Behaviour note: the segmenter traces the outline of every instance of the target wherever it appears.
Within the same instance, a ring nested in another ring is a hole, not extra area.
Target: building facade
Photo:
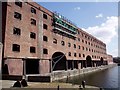
[[[27,2],[19,1],[17,0],[17,2],[13,0],[15,2],[9,2],[3,3],[3,17],[2,21],[3,31],[3,62],[3,73],[5,73],[11,75],[22,75],[26,73],[27,74],[42,74],[51,73],[52,71],[74,69],[79,69],[89,67],[94,67],[99,66],[105,64],[107,64],[107,59],[108,61],[106,50],[106,44],[96,38],[88,33],[79,28],[70,21],[68,20],[64,17],[55,12],[52,12],[46,9],[38,4],[34,2]]]
[[[109,55],[109,53],[107,58],[108,60],[108,64],[113,64],[113,59],[112,55]]]
[[[0,73],[2,70],[2,50],[3,46],[1,42],[0,43]]]

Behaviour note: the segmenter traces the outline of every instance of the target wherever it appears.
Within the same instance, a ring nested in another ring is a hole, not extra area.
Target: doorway
[[[26,74],[39,74],[39,60],[35,59],[30,59],[26,60]]]

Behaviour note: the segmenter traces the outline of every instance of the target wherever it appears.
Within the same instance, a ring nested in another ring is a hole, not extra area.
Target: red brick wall
[[[6,61],[5,59],[5,64],[7,64],[8,65],[9,75],[23,75],[23,61],[20,59],[15,60],[17,59],[7,59]]]
[[[8,65],[10,71],[8,72],[11,74],[22,74],[22,60],[17,59],[18,58],[39,58],[40,60],[40,73],[48,73],[50,69],[50,66],[49,61],[41,60],[42,59],[51,59],[53,54],[56,52],[60,52],[64,53],[68,61],[69,60],[86,60],[86,58],[89,54],[93,60],[100,60],[100,59],[102,56],[105,60],[107,56],[106,51],[106,45],[102,42],[97,39],[91,35],[85,32],[78,28],[80,32],[80,35],[76,34],[76,40],[71,39],[60,35],[58,34],[53,33],[53,29],[52,22],[53,18],[52,17],[53,13],[50,11],[41,6],[36,3],[30,2],[26,3],[22,3],[22,7],[17,6],[14,2],[9,2],[7,6],[6,26],[5,32],[4,51],[4,58],[10,57],[13,58],[17,58],[15,59],[17,60],[7,59],[6,62]],[[20,52],[13,52],[12,49],[12,44],[19,44],[20,46]],[[21,29],[21,35],[19,36],[13,34],[13,27],[17,27]],[[14,16],[14,12],[18,12],[22,14],[22,19],[20,20],[15,19]],[[30,46],[32,46],[36,47],[36,53],[30,53]],[[36,33],[36,39],[34,39],[30,38],[30,32],[32,32]],[[32,18],[36,20],[36,26],[32,25],[30,19]],[[48,53],[47,55],[43,54],[43,48],[44,48],[48,49]],[[31,13],[31,7],[34,7],[36,10],[36,14]],[[47,36],[48,38],[48,42],[43,41],[43,35]],[[47,24],[48,25],[48,29],[47,30],[43,29],[43,24]],[[43,18],[43,13],[47,14],[48,18],[47,20]],[[53,38],[56,38],[57,40],[57,44],[54,44],[53,42]],[[92,52],[92,49],[96,51],[99,51],[104,53],[104,54],[93,52]],[[62,46],[61,43],[62,40],[65,41],[65,46]],[[97,49],[94,45],[96,45],[105,49],[105,50],[98,48]],[[92,41],[87,38],[85,38],[85,34],[88,37],[92,38]],[[68,42],[72,43],[71,44],[71,47],[68,47]],[[88,42],[92,43],[93,45],[94,46],[88,45]],[[71,52],[71,56],[68,56],[68,52]],[[74,53],[77,53],[77,57],[74,57]],[[78,45],[82,46],[81,47],[80,49],[78,49]],[[16,67],[17,63],[21,65]],[[76,44],[76,48],[74,48],[74,44]],[[79,43],[78,38],[80,38],[80,42]],[[84,46],[84,50],[82,50],[82,47]],[[88,49],[88,51],[86,51],[86,46]],[[81,57],[79,57],[79,52],[81,55]],[[84,42],[83,44],[82,39],[84,39]],[[83,57],[83,54],[85,54],[85,57]],[[18,67],[19,71],[18,73],[17,69]],[[91,56],[97,56],[96,57],[96,58]],[[89,47],[91,50],[91,51],[89,51]],[[87,41],[87,44],[84,43]],[[93,40],[96,40],[96,42],[94,41]],[[84,34],[84,36],[81,35]],[[15,65],[12,64],[16,63],[15,64]]]
[[[38,38],[34,39],[30,38],[30,32],[32,31],[36,33],[36,37],[39,35],[37,35],[38,33],[38,27],[35,26],[30,24],[31,23],[30,21],[31,17],[33,18],[38,18],[39,16],[39,14],[33,15],[35,14],[27,13],[32,11],[30,11],[30,6],[25,4],[26,3],[23,3],[23,7],[22,8],[17,6],[13,3],[7,3],[9,4],[7,14],[7,18],[6,22],[7,22],[6,28],[5,39],[5,46],[4,50],[8,52],[5,52],[4,57],[36,57],[38,56],[37,49],[37,42]],[[21,49],[19,53],[13,52],[12,49],[12,44],[18,44],[20,45],[20,49]],[[13,34],[13,27],[17,27],[21,29],[21,35],[19,36]],[[18,20],[14,18],[14,11],[20,12],[22,15],[22,20]],[[36,52],[35,54],[31,54],[29,49],[30,47],[31,46],[35,46],[36,48]],[[38,22],[39,22],[38,19],[36,19],[37,21]],[[38,26],[38,23],[37,24]]]

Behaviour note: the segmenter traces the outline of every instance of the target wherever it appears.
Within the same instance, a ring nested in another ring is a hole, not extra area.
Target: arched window
[[[57,39],[53,38],[53,43],[57,44]]]
[[[76,48],[76,44],[74,44],[74,48]]]
[[[16,44],[13,44],[12,47],[12,51],[15,51],[20,52],[20,45]]]
[[[81,54],[79,52],[79,57],[81,57]]]
[[[43,41],[47,41],[46,42],[48,41],[48,37],[47,36],[43,36]]]
[[[77,55],[78,54],[74,53],[74,57],[77,57]]]
[[[70,53],[69,51],[68,56],[71,56],[71,52]]]
[[[71,47],[71,43],[68,43],[68,47]]]
[[[63,41],[61,41],[61,45],[63,45],[64,47],[65,43],[64,41]]]
[[[85,54],[83,54],[83,57],[85,57]]]
[[[43,50],[43,54],[48,54],[48,49],[44,48]]]

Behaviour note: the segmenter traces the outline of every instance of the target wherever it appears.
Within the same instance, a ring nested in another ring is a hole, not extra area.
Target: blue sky
[[[106,43],[107,47],[107,52],[108,54],[112,54],[114,56],[118,56],[118,33],[117,35],[118,29],[118,3],[116,2],[98,2],[100,0],[95,0],[96,2],[39,2],[39,4],[51,11],[56,11],[67,18],[68,19],[72,21],[80,28],[81,28],[94,36]],[[118,0],[114,0],[116,1]]]

